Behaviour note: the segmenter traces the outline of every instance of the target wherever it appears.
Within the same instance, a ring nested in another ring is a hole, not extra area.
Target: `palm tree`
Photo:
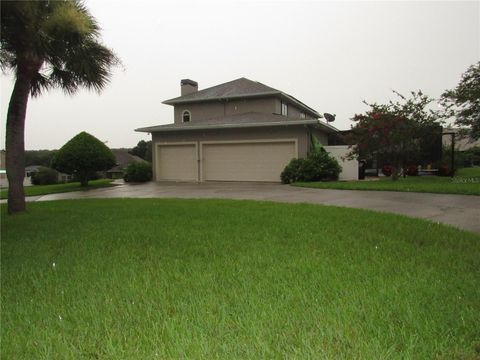
[[[74,94],[81,86],[99,91],[105,87],[111,76],[111,68],[119,62],[114,53],[100,42],[98,24],[81,0],[68,0],[52,1],[44,0],[22,1],[7,1],[1,0],[1,33],[0,64],[3,71],[13,71],[16,77],[8,108],[6,128],[6,167],[9,184],[8,199],[8,212],[11,214],[25,211],[25,200],[23,187],[24,169],[24,139],[26,110],[29,96],[37,96],[50,88],[61,88],[68,94]]]

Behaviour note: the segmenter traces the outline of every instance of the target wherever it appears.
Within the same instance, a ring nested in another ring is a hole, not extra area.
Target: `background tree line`
[[[53,158],[58,151],[58,149],[50,150],[45,149],[41,150],[25,150],[25,167],[36,165],[51,167]],[[138,156],[143,159],[150,162],[152,157],[151,150],[151,141],[147,141],[141,140],[134,148],[126,148],[130,154]]]

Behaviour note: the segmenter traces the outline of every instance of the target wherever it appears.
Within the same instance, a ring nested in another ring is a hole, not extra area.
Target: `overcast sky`
[[[328,112],[338,114],[334,125],[340,129],[350,128],[352,116],[365,110],[362,100],[384,102],[392,97],[392,88],[403,93],[419,89],[433,97],[438,97],[446,89],[454,87],[468,66],[480,60],[480,7],[478,1],[425,2],[323,2],[301,1],[238,1],[200,2],[141,0],[85,0],[88,6],[103,28],[103,41],[119,55],[124,66],[116,70],[110,85],[100,94],[82,91],[71,98],[56,90],[29,102],[26,124],[26,149],[57,149],[79,132],[87,131],[113,147],[133,147],[141,139],[149,140],[149,135],[134,132],[135,128],[173,122],[173,107],[160,103],[164,100],[180,95],[180,79],[187,78],[197,81],[201,89],[242,77],[258,81],[292,95],[321,113]],[[3,149],[7,107],[13,83],[12,76],[1,76],[1,140]]]

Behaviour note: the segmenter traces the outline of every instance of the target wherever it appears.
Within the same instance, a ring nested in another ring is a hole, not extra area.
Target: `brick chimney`
[[[192,80],[188,79],[182,79],[181,82],[181,96],[182,96],[193,93],[198,91],[198,83]]]

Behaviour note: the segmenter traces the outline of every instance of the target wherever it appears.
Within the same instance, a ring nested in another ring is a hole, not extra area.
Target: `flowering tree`
[[[411,93],[411,97],[407,98],[399,93],[393,92],[401,99],[396,102],[391,101],[386,104],[371,104],[363,102],[371,108],[363,114],[357,114],[351,119],[356,123],[352,127],[348,142],[353,145],[349,157],[362,157],[375,156],[387,160],[393,168],[392,179],[397,179],[401,169],[430,153],[429,149],[437,143],[441,148],[441,130],[438,112],[426,108],[433,100],[420,91]]]

